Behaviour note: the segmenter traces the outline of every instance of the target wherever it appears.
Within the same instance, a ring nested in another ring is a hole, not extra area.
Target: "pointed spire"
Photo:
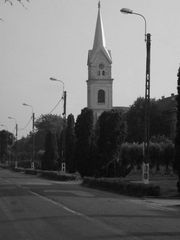
[[[98,9],[100,9],[101,5],[100,0],[98,3]]]
[[[106,43],[105,45],[105,37],[104,32],[102,19],[101,14],[101,10],[100,12],[101,5],[99,0],[98,5],[98,13],[96,25],[95,35],[94,40],[93,49],[95,49],[99,47],[105,47]]]
[[[93,49],[89,51],[88,58],[88,64],[90,64],[96,56],[99,51],[102,51],[106,57],[109,62],[112,63],[112,60],[110,50],[109,51],[106,47],[105,38],[104,32],[102,19],[101,14],[101,4],[99,0],[98,5],[98,13],[96,25],[95,34],[94,38]]]

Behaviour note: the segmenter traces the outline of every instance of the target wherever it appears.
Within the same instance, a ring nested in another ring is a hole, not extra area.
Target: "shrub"
[[[115,192],[128,195],[141,197],[144,196],[159,196],[160,194],[160,187],[156,185],[152,184],[147,184],[131,182],[130,181],[116,180],[104,178],[91,178],[85,177],[84,179],[83,177],[83,182],[82,184],[89,187],[94,187],[100,189],[104,189],[106,190]]]

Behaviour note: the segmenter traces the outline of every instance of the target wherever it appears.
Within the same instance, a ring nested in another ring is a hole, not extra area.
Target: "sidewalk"
[[[158,208],[160,210],[167,210],[178,211],[176,210],[180,211],[180,199],[166,199],[150,198],[144,198],[145,202],[149,205],[150,203],[151,207],[153,207],[157,209]]]

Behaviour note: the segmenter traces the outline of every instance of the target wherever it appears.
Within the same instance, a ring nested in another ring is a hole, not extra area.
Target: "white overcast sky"
[[[37,118],[42,114],[48,114],[62,96],[62,85],[58,82],[51,82],[48,77],[54,77],[63,81],[67,92],[67,114],[73,113],[76,117],[87,104],[87,91],[86,87],[87,73],[87,60],[88,50],[92,48],[93,44],[98,5],[98,0],[30,0],[30,3],[25,3],[26,9],[17,3],[13,7],[8,4],[2,4],[3,0],[0,0],[0,16],[4,21],[0,21],[0,120],[0,124],[6,125],[9,131],[14,132],[14,120],[9,120],[8,116],[15,117],[20,128],[24,128],[30,117],[31,109],[22,105],[23,102],[32,105]],[[126,15],[119,12],[121,8],[126,7],[144,15],[147,21],[147,32],[152,33],[151,66],[151,97],[158,99],[162,96],[168,96],[172,93],[176,93],[177,73],[180,61],[180,0],[101,0],[101,10],[103,21],[107,48],[111,50],[113,62],[112,66],[113,90],[113,106],[130,106],[138,96],[144,96],[145,86],[145,63],[146,51],[144,39],[144,21],[136,15]],[[31,128],[30,124],[24,131],[19,131],[19,137],[27,135]],[[62,114],[62,104],[55,109],[54,114]]]

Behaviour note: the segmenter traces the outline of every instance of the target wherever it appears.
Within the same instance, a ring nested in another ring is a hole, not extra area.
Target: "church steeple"
[[[98,7],[98,14],[97,18],[96,27],[94,39],[93,50],[97,49],[99,47],[105,47],[106,45],[105,41],[105,37],[104,32],[102,19],[101,15],[101,11],[100,9],[101,7],[100,2],[99,0]]]
[[[91,63],[96,56],[97,52],[102,51],[103,51],[107,59],[111,64],[112,62],[110,51],[107,50],[106,45],[105,36],[104,31],[102,18],[101,13],[101,4],[99,0],[98,5],[98,12],[96,24],[95,34],[94,38],[93,49],[92,49],[90,54],[88,58],[88,63]]]
[[[101,14],[101,6],[99,0],[98,7],[98,12],[96,26],[94,39],[93,46],[92,50],[89,50],[88,55],[88,69],[87,92],[87,107],[93,110],[94,116],[94,120],[95,122],[102,113],[103,112],[112,109],[112,84],[113,80],[111,76],[111,63],[112,65],[111,52],[106,47],[105,38],[102,19]]]

